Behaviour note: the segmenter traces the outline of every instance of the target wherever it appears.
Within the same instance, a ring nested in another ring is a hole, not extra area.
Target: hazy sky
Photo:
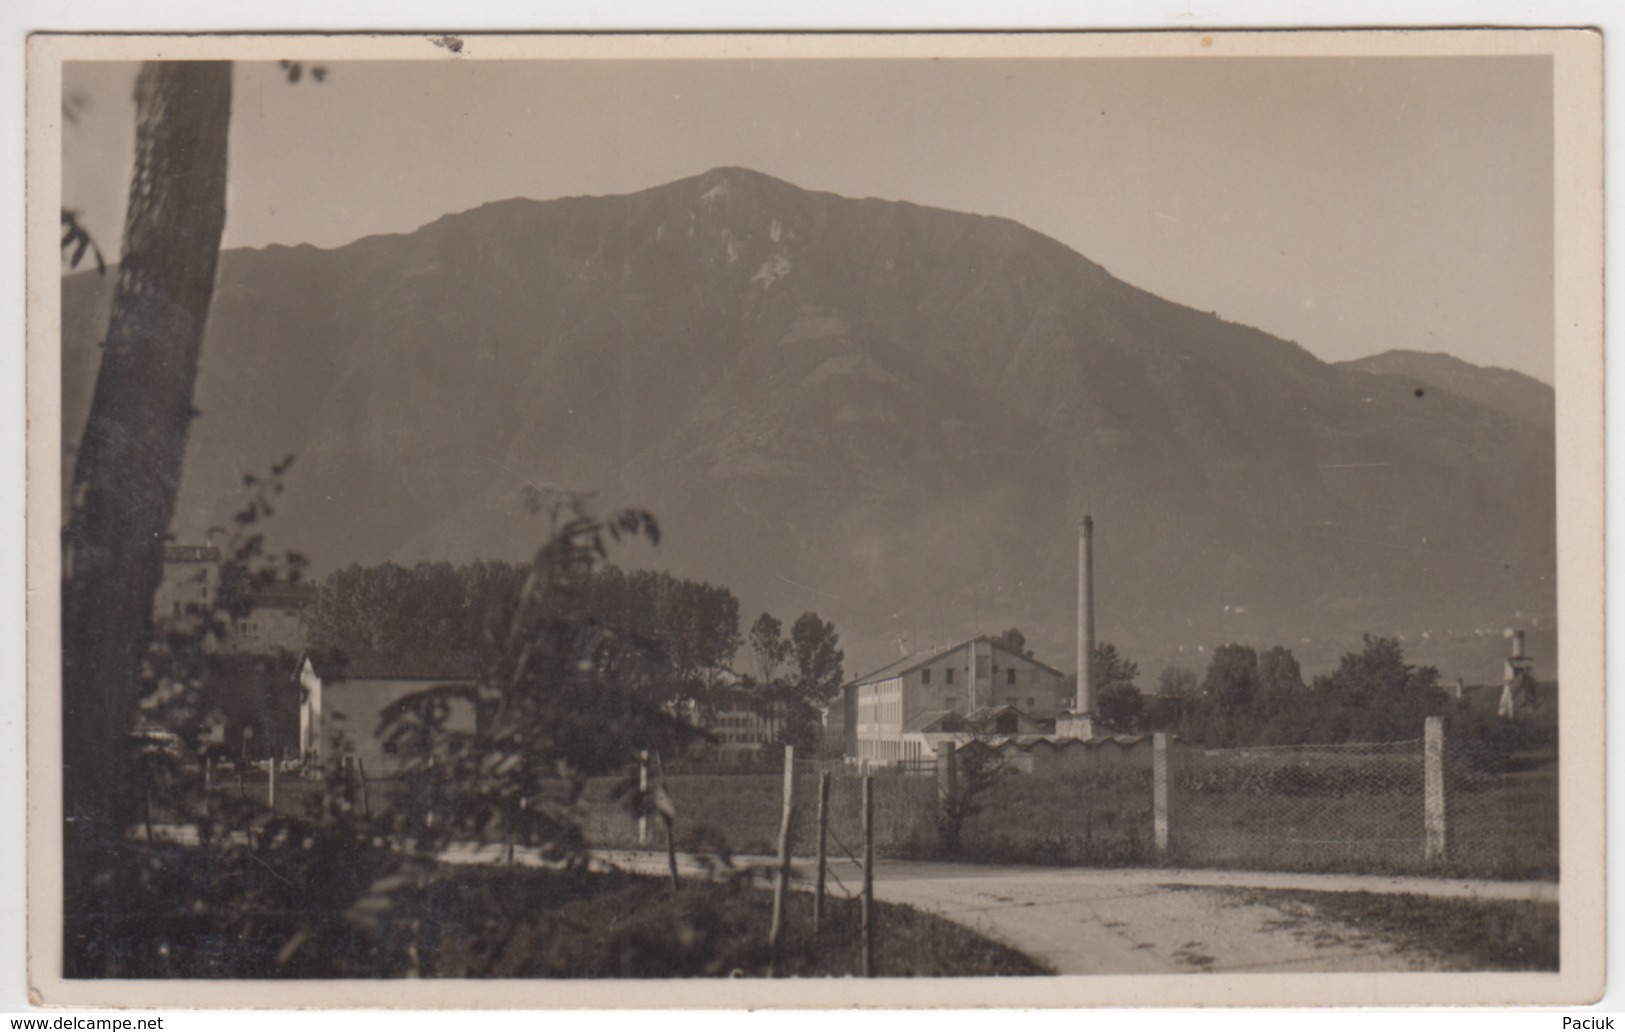
[[[226,247],[305,242],[332,247],[372,233],[409,231],[440,216],[496,199],[631,192],[728,164],[750,167],[816,190],[895,199],[1012,218],[1065,243],[1126,280],[1183,303],[1283,336],[1332,361],[1401,348],[1443,351],[1552,380],[1552,67],[1545,57],[1332,59],[1210,58],[1024,60],[389,62],[336,63],[324,83],[291,86],[273,65],[237,66]],[[78,209],[103,244],[116,250],[132,151],[132,65],[68,65],[65,95],[79,104],[77,122],[64,128],[64,205]]]

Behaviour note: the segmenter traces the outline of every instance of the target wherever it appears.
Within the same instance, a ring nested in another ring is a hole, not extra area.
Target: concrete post
[[[1169,851],[1169,791],[1170,787],[1169,770],[1168,737],[1166,733],[1158,732],[1153,735],[1152,743],[1153,781],[1153,809],[1155,848],[1159,859],[1166,859]]]
[[[1424,808],[1425,860],[1442,860],[1446,857],[1447,836],[1445,804],[1444,761],[1444,735],[1441,717],[1426,718],[1424,740]]]
[[[939,805],[944,812],[951,812],[957,803],[959,790],[957,775],[956,743],[950,742],[939,742],[936,746],[936,772],[939,800]]]

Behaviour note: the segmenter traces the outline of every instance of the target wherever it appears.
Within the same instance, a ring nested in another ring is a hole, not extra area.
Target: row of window
[[[1015,686],[1018,682],[1018,668],[1011,667],[1006,669],[1006,684]],[[951,685],[955,683],[956,668],[950,667],[944,670],[944,684]],[[928,685],[932,683],[932,671],[928,668],[923,668],[921,672],[921,684]],[[1039,683],[1041,676],[1041,671],[1037,668],[1032,668],[1032,683]]]

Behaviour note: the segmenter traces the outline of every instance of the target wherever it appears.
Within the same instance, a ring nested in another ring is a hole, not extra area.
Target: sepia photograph
[[[36,36],[29,42],[29,985],[45,1003],[133,1006],[318,1006],[489,1007],[1584,1003],[1603,988],[1601,44],[1591,31],[591,36]]]

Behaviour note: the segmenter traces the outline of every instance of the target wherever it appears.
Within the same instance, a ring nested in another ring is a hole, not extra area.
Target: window
[[[975,659],[975,671],[978,678],[987,676],[989,672],[990,657],[986,656],[977,656]]]
[[[1011,696],[1006,698],[1006,704],[1012,708],[1016,707],[1017,701],[1017,697]]]
[[[927,685],[931,684],[931,672],[929,668],[921,670],[921,682],[923,685]]]
[[[957,712],[958,706],[958,696],[946,696],[944,699],[944,708],[948,710]]]
[[[206,585],[200,588],[200,597],[206,599],[208,598],[208,588]]]
[[[1029,710],[1034,709],[1036,705],[1036,701],[1035,697],[1027,697],[1027,705]]]
[[[1007,683],[1014,686],[1017,682],[1017,671],[1014,667],[1007,670]]]
[[[954,684],[954,669],[950,667],[945,672],[945,684],[951,685]]]

